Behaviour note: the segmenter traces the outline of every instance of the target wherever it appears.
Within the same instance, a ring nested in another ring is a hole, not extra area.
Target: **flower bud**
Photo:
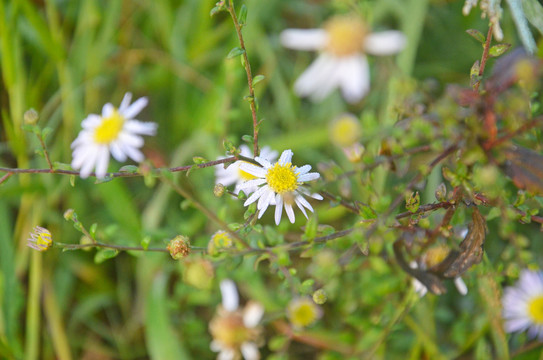
[[[170,253],[173,259],[178,260],[182,258],[187,256],[190,252],[190,242],[188,237],[179,235],[174,238],[175,239],[170,240],[169,245],[168,243],[167,249]]]
[[[316,304],[320,305],[324,304],[327,300],[327,295],[324,289],[319,289],[313,293],[313,300]]]
[[[35,250],[42,252],[47,250],[51,247],[53,243],[51,233],[46,229],[40,226],[36,226],[33,233],[30,233],[30,237],[27,241],[27,246]]]
[[[213,192],[216,197],[221,197],[224,195],[225,191],[225,187],[223,184],[219,183],[215,185],[214,188]]]
[[[25,123],[31,125],[32,125],[36,124],[39,119],[39,115],[37,111],[35,109],[31,108],[25,112],[23,118]]]

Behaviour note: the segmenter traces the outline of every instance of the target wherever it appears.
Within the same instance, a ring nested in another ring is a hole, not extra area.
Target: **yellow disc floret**
[[[535,297],[528,302],[528,313],[530,317],[533,322],[534,323],[538,325],[543,325],[543,295],[540,295]]]
[[[316,321],[320,317],[319,308],[309,299],[302,298],[292,301],[289,305],[287,309],[287,313],[290,321],[294,326],[299,327],[305,327],[310,325]]]
[[[325,26],[325,29],[328,35],[328,42],[326,46],[326,51],[337,56],[346,56],[361,52],[362,52],[367,31],[363,23],[357,18],[349,16],[333,17]]]
[[[115,108],[111,115],[107,117],[103,118],[102,123],[95,129],[94,138],[95,142],[101,144],[108,144],[117,139],[119,134],[123,128],[125,119]]]
[[[289,163],[282,165],[279,163],[277,163],[268,169],[266,176],[267,183],[270,188],[276,193],[281,194],[288,192],[292,192],[298,188],[298,177],[296,172],[296,167]]]

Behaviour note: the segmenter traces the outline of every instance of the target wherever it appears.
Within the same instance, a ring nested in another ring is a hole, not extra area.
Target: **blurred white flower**
[[[230,164],[226,169],[222,164],[217,166],[215,171],[216,179],[215,183],[224,185],[225,186],[236,185],[233,193],[239,194],[240,186],[247,181],[255,179],[256,177],[240,169],[240,164],[245,162],[240,160]],[[277,151],[273,150],[268,146],[264,146],[260,151],[260,157],[272,162],[276,160],[278,155]],[[248,145],[240,145],[240,155],[250,158],[253,158],[253,154]],[[243,189],[246,194],[250,194],[256,190],[256,187],[249,187]],[[222,159],[225,157],[221,157],[218,159]]]
[[[219,352],[217,359],[222,360],[231,360],[239,358],[240,353],[247,360],[256,360],[260,359],[260,354],[258,349],[261,336],[262,329],[258,326],[264,312],[264,308],[259,304],[255,302],[251,302],[247,303],[243,310],[239,310],[239,296],[235,284],[232,280],[227,279],[220,282],[220,286],[222,298],[222,306],[219,306],[216,316],[211,320],[209,328],[213,339],[210,345],[212,351]]]
[[[262,167],[247,163],[240,164],[240,169],[254,176],[257,179],[248,181],[241,186],[242,190],[248,187],[259,187],[245,202],[243,206],[247,206],[258,200],[257,206],[258,212],[258,218],[261,218],[269,205],[275,205],[275,221],[278,226],[282,216],[282,209],[284,208],[291,223],[294,223],[295,219],[293,207],[295,203],[307,219],[307,215],[305,208],[313,212],[313,208],[304,197],[304,195],[315,199],[322,200],[322,196],[318,194],[311,194],[301,186],[304,182],[318,179],[321,176],[315,172],[308,172],[312,169],[310,165],[305,165],[299,168],[292,165],[291,160],[294,153],[290,150],[285,150],[281,155],[280,159],[274,164],[263,158],[257,156],[255,159]]]
[[[543,273],[527,270],[523,270],[518,281],[514,286],[505,288],[502,300],[503,312],[502,312],[505,323],[505,328],[506,332],[520,332],[528,330],[528,336],[532,338],[537,338],[543,341]]]
[[[370,87],[370,78],[368,62],[365,54],[380,55],[388,55],[396,53],[402,50],[407,42],[405,36],[400,31],[387,31],[376,33],[370,33],[363,22],[354,16],[339,16],[333,18],[326,23],[323,29],[288,29],[283,31],[280,36],[281,44],[288,48],[300,50],[313,50],[322,52],[319,56],[297,80],[294,86],[295,92],[302,97],[309,96],[316,101],[324,99],[330,92],[339,87],[344,98],[351,103],[358,102],[366,95]]]
[[[110,103],[103,105],[102,115],[90,114],[82,122],[82,130],[70,146],[73,150],[71,167],[77,170],[80,169],[81,179],[89,176],[94,168],[96,168],[96,178],[102,178],[106,176],[110,153],[117,161],[124,162],[128,157],[137,162],[143,161],[144,157],[139,148],[143,147],[144,141],[140,135],[155,135],[157,124],[150,122],[142,122],[133,118],[149,103],[146,97],[140,98],[130,105],[132,94],[126,93],[118,109]]]

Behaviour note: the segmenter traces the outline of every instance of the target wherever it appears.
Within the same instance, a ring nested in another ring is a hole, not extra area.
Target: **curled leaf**
[[[505,149],[504,152],[506,160],[503,164],[504,171],[513,181],[517,187],[539,195],[543,194],[543,155],[529,149],[518,146],[512,146]]]

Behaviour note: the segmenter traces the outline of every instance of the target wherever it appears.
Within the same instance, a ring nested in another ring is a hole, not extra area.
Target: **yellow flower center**
[[[448,247],[444,245],[442,245],[435,247],[431,248],[425,253],[424,257],[424,261],[426,264],[427,268],[431,268],[441,263],[448,255],[450,251]]]
[[[125,119],[122,115],[118,113],[117,109],[114,109],[111,115],[102,119],[102,123],[95,129],[94,138],[95,142],[101,144],[108,144],[117,139],[120,132],[122,131]]]
[[[213,338],[222,344],[227,347],[236,349],[241,346],[241,344],[251,339],[251,331],[243,324],[243,318],[240,312],[235,312],[231,313],[227,313],[214,318],[210,324],[210,331]]]
[[[238,173],[239,177],[245,181],[256,179],[257,177],[245,171],[240,168],[238,168]],[[246,163],[248,163],[247,161]]]
[[[529,301],[528,306],[528,312],[531,319],[535,324],[539,325],[543,325],[543,295],[538,295],[540,296],[535,297]]]
[[[47,230],[43,228],[36,228],[35,231],[36,231],[34,236],[33,237],[35,240],[36,245],[44,251],[48,249],[52,244],[52,240],[51,233]]]
[[[309,325],[316,321],[318,317],[318,310],[315,304],[314,304],[309,300],[300,300],[293,302],[289,308],[289,318],[291,322],[294,326],[300,327],[304,327]]]
[[[348,147],[354,144],[358,140],[361,131],[359,122],[355,117],[349,114],[344,114],[332,122],[330,129],[332,142],[339,146],[344,147]]]
[[[225,231],[218,231],[212,236],[212,240],[214,244],[214,245],[220,248],[223,248],[232,246],[233,242],[232,237]]]
[[[297,166],[292,166],[291,162],[284,165],[277,163],[268,169],[266,176],[267,184],[275,193],[282,194],[286,192],[292,192],[298,188],[298,177],[295,171]]]
[[[365,25],[357,18],[349,16],[341,16],[339,17],[334,17],[325,24],[325,29],[328,35],[328,42],[325,50],[330,53],[337,56],[346,56],[362,52],[367,31]]]

